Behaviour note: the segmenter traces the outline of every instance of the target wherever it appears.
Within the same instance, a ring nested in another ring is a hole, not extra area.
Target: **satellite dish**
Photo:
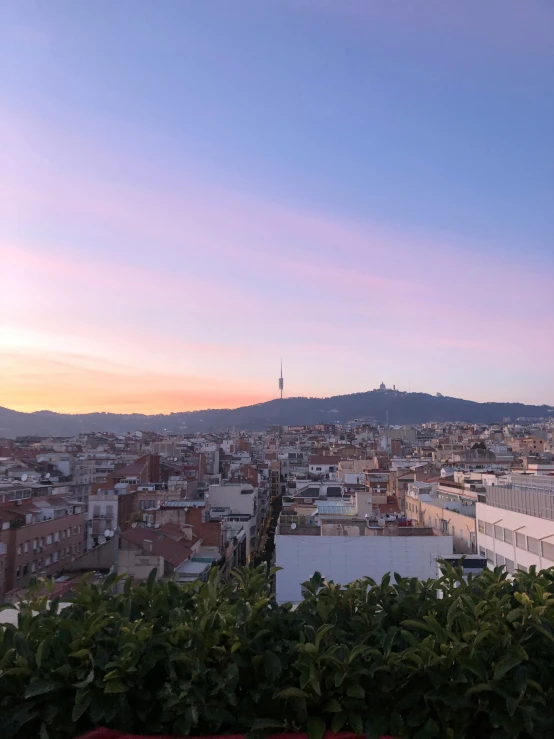
[[[110,538],[114,533],[112,530],[108,529],[107,528],[104,532],[104,536],[107,538]]]
[[[23,482],[27,481],[28,477],[27,473],[24,473],[21,477],[21,482]]]
[[[291,525],[291,529],[294,530],[296,529],[297,525],[297,524],[293,522]]]
[[[50,479],[51,475],[50,473],[46,473],[45,475],[45,479]]]

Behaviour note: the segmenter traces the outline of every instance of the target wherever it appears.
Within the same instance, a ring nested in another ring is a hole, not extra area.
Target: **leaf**
[[[307,721],[306,727],[307,731],[308,739],[322,739],[326,729],[326,725],[324,720],[318,717],[309,717]]]
[[[521,657],[507,656],[500,660],[495,668],[494,677],[495,680],[500,680],[508,672],[515,667],[522,663]]]
[[[45,639],[40,642],[40,643],[36,651],[35,658],[36,663],[39,668],[41,667],[43,654],[45,646],[47,640]]]
[[[365,699],[365,692],[363,688],[358,684],[352,686],[347,689],[347,695],[354,698]]]
[[[267,678],[272,683],[276,681],[279,677],[282,671],[282,667],[280,659],[275,653],[269,652],[265,652],[263,660],[264,662],[264,671]]]
[[[59,689],[60,685],[51,681],[41,680],[37,680],[30,683],[27,687],[24,694],[25,699],[26,699],[53,692]]]
[[[408,619],[401,622],[401,625],[406,628],[417,629],[425,631],[431,633],[435,633],[435,631],[430,625],[423,621],[415,620]]]
[[[319,628],[316,635],[315,644],[318,649],[322,639],[329,631],[333,629],[333,624],[325,624]]]
[[[323,710],[325,711],[323,712],[334,713],[338,713],[342,711],[341,707],[339,703],[336,699],[331,699],[326,705]]]
[[[126,692],[128,688],[119,680],[115,679],[108,682],[104,690],[104,693],[121,693]]]
[[[85,678],[82,680],[74,684],[74,687],[79,688],[83,688],[90,684],[94,679],[95,673],[94,667],[92,667]]]
[[[366,739],[380,739],[388,730],[388,722],[384,716],[375,716],[372,714],[370,719],[366,723]]]
[[[258,731],[276,729],[283,729],[284,724],[273,719],[257,719],[251,727],[250,731]]]
[[[285,699],[292,698],[305,698],[309,697],[308,693],[298,688],[294,687],[289,687],[275,694],[275,698]]]
[[[333,717],[331,724],[331,729],[335,734],[342,730],[346,722],[347,714],[342,712],[340,713],[336,713]]]
[[[150,572],[147,579],[146,583],[146,587],[148,594],[152,594],[157,574],[157,568],[153,568]]]
[[[355,713],[349,715],[348,722],[353,731],[358,735],[362,735],[364,732],[363,723],[361,718],[359,714]]]
[[[400,737],[404,730],[404,722],[401,715],[396,712],[392,712],[390,719],[390,723],[389,730],[391,735],[396,737]]]
[[[93,697],[91,693],[89,692],[82,701],[76,701],[72,711],[72,721],[77,722],[86,711],[89,707],[92,701]]]
[[[41,738],[39,739],[49,739],[49,734],[45,723],[43,722],[41,725],[39,737]]]

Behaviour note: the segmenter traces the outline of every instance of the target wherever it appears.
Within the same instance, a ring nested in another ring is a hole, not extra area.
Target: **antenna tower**
[[[281,400],[283,397],[283,393],[284,383],[282,367],[282,358],[281,361],[281,371],[279,379],[279,384],[280,396]]]

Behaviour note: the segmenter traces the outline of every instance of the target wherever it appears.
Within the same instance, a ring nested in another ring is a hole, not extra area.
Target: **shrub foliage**
[[[58,602],[34,592],[20,609],[18,626],[0,626],[0,736],[4,739],[69,739],[97,725],[138,733],[189,735],[250,732],[256,738],[278,730],[305,730],[312,739],[320,739],[325,729],[349,729],[372,738],[388,733],[396,737],[433,738],[554,737],[554,574],[550,571],[522,573],[512,580],[498,568],[463,582],[460,572],[449,569],[437,580],[424,582],[388,575],[378,584],[366,578],[342,588],[317,576],[305,584],[305,600],[297,607],[275,604],[265,567],[237,570],[229,581],[221,583],[215,571],[208,583],[185,585],[154,580],[135,586],[127,579],[115,595],[113,577],[99,585],[81,584],[69,606],[60,611]]]

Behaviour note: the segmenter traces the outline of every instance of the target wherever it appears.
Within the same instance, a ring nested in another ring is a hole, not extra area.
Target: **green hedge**
[[[255,738],[277,730],[307,730],[312,739],[320,739],[325,728],[348,729],[374,737],[388,733],[397,737],[438,738],[554,737],[554,574],[549,571],[519,575],[512,581],[498,568],[460,583],[461,574],[451,569],[435,582],[386,576],[379,585],[366,578],[343,589],[316,576],[306,584],[306,599],[296,608],[275,604],[264,568],[237,570],[229,582],[220,582],[215,571],[209,583],[181,586],[172,582],[156,583],[153,578],[136,588],[127,579],[116,596],[111,577],[101,585],[81,584],[70,606],[58,612],[58,602],[33,594],[19,614],[19,625],[0,627],[0,736],[4,739],[35,737],[67,739],[98,725],[139,733],[200,734],[250,731]]]

